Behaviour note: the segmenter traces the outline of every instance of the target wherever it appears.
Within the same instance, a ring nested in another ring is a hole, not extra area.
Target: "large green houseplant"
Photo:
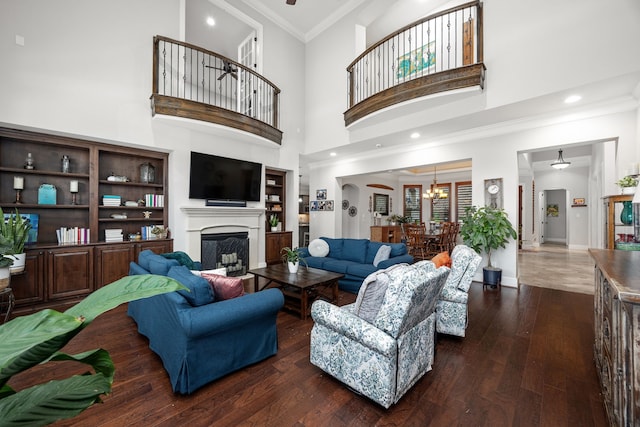
[[[481,207],[472,206],[466,208],[462,225],[460,229],[460,234],[464,242],[479,254],[483,252],[487,254],[488,261],[487,266],[483,268],[484,284],[497,285],[501,280],[501,268],[493,267],[491,260],[492,251],[501,248],[505,248],[510,239],[517,239],[517,233],[509,220],[506,212],[502,209],[498,209],[487,206]]]
[[[40,426],[76,416],[94,403],[100,402],[101,395],[110,393],[115,369],[113,362],[106,350],[96,349],[73,355],[59,352],[71,339],[86,327],[99,315],[125,302],[186,288],[176,281],[164,276],[139,275],[125,277],[99,289],[63,313],[48,309],[32,314],[18,317],[0,326],[0,398],[0,426]],[[34,366],[55,361],[76,361],[91,366],[95,372],[40,384],[18,391],[14,390],[8,383],[11,377]]]
[[[5,220],[3,211],[0,207],[0,217],[3,219],[0,223],[0,235],[5,237],[10,242],[12,246],[10,254],[6,254],[14,260],[11,270],[12,273],[17,273],[24,270],[25,260],[24,246],[28,238],[29,232],[31,230],[32,226],[30,222],[21,216],[17,209]]]

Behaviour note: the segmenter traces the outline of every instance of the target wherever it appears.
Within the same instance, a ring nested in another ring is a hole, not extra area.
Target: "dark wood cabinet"
[[[286,172],[272,169],[265,169],[265,195],[266,217],[267,222],[266,229],[269,233],[271,226],[269,223],[269,219],[273,214],[278,218],[279,222],[278,231],[282,231],[286,230]]]
[[[28,243],[25,250],[27,255],[25,272],[11,277],[17,308],[53,306],[58,301],[66,301],[81,297],[128,274],[129,262],[135,260],[141,250],[150,249],[158,253],[172,251],[171,239],[128,241],[129,235],[142,233],[142,229],[168,225],[168,193],[168,153],[91,141],[82,139],[0,127],[0,205],[6,214],[18,207],[20,214],[29,214],[38,220],[37,241]],[[56,231],[62,227],[87,229],[91,240],[87,243],[59,245]],[[124,242],[105,242],[106,229],[122,230]],[[40,193],[43,186],[53,190],[54,196],[44,203]],[[104,195],[116,196],[119,202],[114,206],[104,202]],[[69,160],[69,169],[63,167],[63,158]],[[19,191],[15,190],[16,182],[24,187]]]
[[[93,289],[93,246],[83,246],[79,247],[70,247],[58,249],[49,249],[46,254],[47,270],[47,296],[49,300],[62,299],[89,294]]]
[[[270,232],[266,233],[266,248],[265,261],[267,265],[269,265],[282,262],[282,257],[281,250],[285,247],[292,247],[292,232],[287,231],[285,232]]]

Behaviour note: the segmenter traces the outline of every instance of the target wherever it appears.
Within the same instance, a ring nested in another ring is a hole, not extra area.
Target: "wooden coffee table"
[[[279,287],[285,296],[285,308],[298,312],[303,320],[308,318],[310,303],[317,298],[325,298],[334,304],[338,299],[338,280],[344,276],[343,274],[307,267],[300,265],[297,273],[289,273],[287,265],[281,264],[275,264],[262,268],[248,270],[254,277],[254,291],[259,292],[259,277],[265,278],[269,281],[262,289],[273,287]]]

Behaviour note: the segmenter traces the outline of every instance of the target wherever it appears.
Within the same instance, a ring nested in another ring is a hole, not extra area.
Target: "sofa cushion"
[[[343,239],[334,239],[325,237],[321,237],[321,239],[327,242],[329,246],[329,252],[328,256],[332,258],[339,259],[343,259]]]
[[[328,244],[325,240],[319,239],[315,239],[309,243],[308,250],[310,255],[316,257],[326,257],[329,253],[330,248]]]
[[[130,275],[136,275],[149,274],[149,271],[148,271],[144,269],[138,264],[134,262],[130,262],[129,276]]]
[[[381,262],[389,259],[391,250],[391,247],[387,245],[382,245],[379,249],[373,262],[373,265],[377,267],[379,264]]]
[[[322,268],[329,271],[345,274],[350,266],[357,265],[359,264],[353,261],[333,259],[334,258],[327,258],[327,261],[323,264]]]
[[[451,267],[451,259],[447,251],[440,253],[433,257],[431,261],[435,264],[436,268],[438,268],[442,266]]]
[[[357,277],[361,278],[366,278],[370,274],[380,269],[372,264],[361,264],[355,263],[347,266],[347,274]]]
[[[308,267],[322,269],[324,264],[329,260],[332,260],[332,258],[322,257],[315,257],[311,256],[309,257],[305,257],[304,260],[306,263]]]
[[[405,244],[403,243],[393,243],[388,245],[392,246],[391,247],[391,249],[390,258],[391,258],[407,254],[407,248]]]
[[[150,271],[149,265],[149,261],[151,258],[159,256],[152,251],[147,249],[148,250],[144,250],[139,254],[138,259],[138,264],[144,269],[148,271]]]
[[[151,274],[166,276],[170,268],[181,264],[176,260],[162,258],[164,257],[157,255],[149,258],[149,270]]]
[[[382,242],[373,241],[369,241],[368,244],[367,251],[365,259],[365,263],[368,264],[373,264],[375,258],[378,252],[379,248],[386,244]]]
[[[244,288],[242,279],[239,277],[229,277],[216,274],[204,273],[201,275],[209,284],[213,290],[217,301],[232,299],[244,295]]]
[[[170,268],[168,272],[167,276],[177,280],[182,284],[189,289],[189,291],[183,290],[176,291],[179,293],[193,306],[199,306],[208,304],[214,302],[214,293],[208,282],[204,278],[193,275],[187,267],[179,265]]]
[[[369,240],[365,239],[351,239],[345,238],[343,242],[343,251],[341,259],[360,263],[364,263],[367,251],[367,248]]]

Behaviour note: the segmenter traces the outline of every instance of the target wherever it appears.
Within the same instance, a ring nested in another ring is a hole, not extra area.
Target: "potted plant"
[[[277,227],[279,222],[278,216],[275,214],[271,214],[268,220],[269,223],[271,227],[271,231],[273,232],[277,231]]]
[[[294,248],[286,247],[281,250],[283,261],[287,262],[288,268],[290,273],[297,273],[299,265],[299,262],[303,262],[307,266],[306,260],[305,260],[301,256],[299,248]]]
[[[13,254],[12,248],[13,246],[11,241],[7,239],[4,235],[0,234],[0,290],[4,289],[8,287],[10,283],[10,268],[14,262],[13,258],[8,256]]]
[[[622,194],[634,194],[636,188],[638,184],[638,179],[630,175],[631,176],[626,176],[618,180],[616,184],[621,187]]]
[[[0,235],[4,236],[12,245],[11,253],[5,255],[13,259],[13,263],[10,269],[10,273],[18,273],[24,271],[26,255],[24,251],[24,247],[27,240],[31,227],[31,223],[23,218],[16,209],[14,214],[10,215],[8,219],[0,224]],[[0,217],[4,219],[4,213],[0,207]]]
[[[501,268],[494,267],[491,262],[491,257],[492,251],[501,248],[505,248],[510,239],[517,239],[517,233],[509,220],[506,212],[502,209],[492,208],[488,206],[480,207],[471,206],[466,208],[462,225],[460,229],[460,234],[464,242],[479,254],[483,252],[487,253],[488,263],[486,267],[483,267],[483,283],[496,287],[501,281],[502,272]]]

